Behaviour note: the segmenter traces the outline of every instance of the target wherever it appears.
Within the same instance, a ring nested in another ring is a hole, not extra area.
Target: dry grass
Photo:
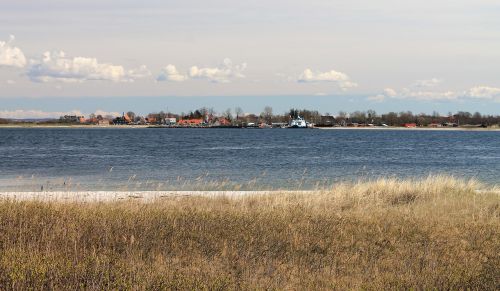
[[[152,203],[122,202],[85,204],[0,201],[0,286],[5,289],[333,289],[500,289],[500,242],[499,193],[475,191],[480,185],[473,181],[462,181],[447,177],[435,177],[416,181],[380,180],[355,184],[341,184],[330,190],[311,195],[288,194],[232,198],[225,197],[213,198],[192,197],[170,198]]]

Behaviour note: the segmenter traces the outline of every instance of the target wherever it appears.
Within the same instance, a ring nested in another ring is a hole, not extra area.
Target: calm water
[[[500,184],[500,132],[424,131],[361,130],[223,129],[18,129],[0,128],[0,190],[14,190],[21,191],[40,190],[43,184],[44,190],[69,189],[73,190],[218,189],[232,189],[309,188],[327,185],[341,180],[366,179],[384,176],[411,177],[442,173],[450,174],[458,177],[473,177],[490,184]]]

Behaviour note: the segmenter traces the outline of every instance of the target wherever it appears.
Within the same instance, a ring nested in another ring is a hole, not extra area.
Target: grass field
[[[0,200],[0,289],[225,289],[409,289],[500,289],[500,201],[498,191],[475,191],[482,186],[476,182],[438,176],[420,180],[397,180],[385,179],[369,182],[339,184],[331,189],[311,194],[280,194],[214,198],[200,197],[164,198],[153,203],[127,202],[94,203],[17,201]]]

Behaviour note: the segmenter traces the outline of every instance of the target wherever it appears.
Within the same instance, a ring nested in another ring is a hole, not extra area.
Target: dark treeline
[[[472,113],[463,111],[442,115],[436,111],[431,114],[421,113],[415,114],[410,111],[395,112],[391,112],[379,114],[373,110],[348,112],[340,111],[335,114],[328,112],[321,113],[316,110],[299,109],[293,108],[286,112],[282,113],[274,113],[272,107],[266,106],[260,114],[244,114],[242,108],[228,109],[223,112],[217,113],[212,109],[202,108],[186,113],[177,114],[161,112],[148,114],[147,117],[155,117],[156,120],[161,120],[167,117],[172,117],[178,120],[183,119],[203,119],[208,122],[222,117],[230,121],[234,124],[245,123],[263,123],[267,124],[276,123],[287,123],[291,120],[300,117],[311,123],[320,126],[331,126],[335,125],[346,126],[354,124],[363,125],[377,125],[400,126],[407,124],[414,124],[418,126],[449,125],[461,126],[466,125],[487,126],[500,125],[500,115],[488,115],[477,112]]]

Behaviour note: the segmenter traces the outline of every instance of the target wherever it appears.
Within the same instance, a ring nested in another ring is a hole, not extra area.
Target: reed
[[[4,289],[24,290],[29,289],[321,289],[465,289],[498,290],[500,286],[500,225],[499,194],[493,191],[475,191],[483,186],[472,180],[465,181],[443,176],[417,180],[380,179],[366,182],[337,184],[329,189],[319,190],[313,194],[281,194],[229,197],[187,197],[165,198],[148,204],[131,201],[106,203],[22,202],[4,200],[0,202],[0,286]]]

